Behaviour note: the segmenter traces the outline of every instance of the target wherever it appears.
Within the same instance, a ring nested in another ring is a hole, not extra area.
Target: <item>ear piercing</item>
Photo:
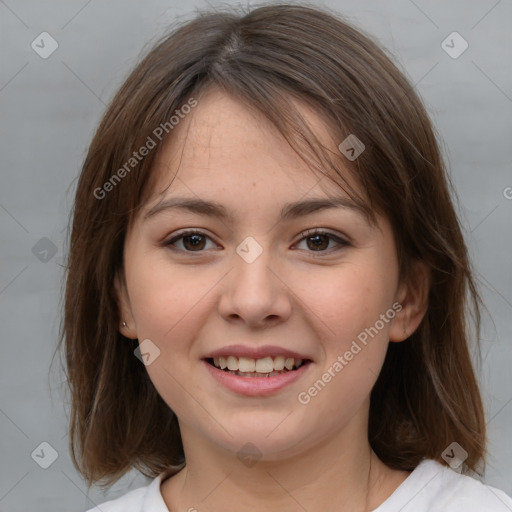
[[[123,328],[124,327],[128,326],[127,325],[127,324],[124,320],[122,323]]]

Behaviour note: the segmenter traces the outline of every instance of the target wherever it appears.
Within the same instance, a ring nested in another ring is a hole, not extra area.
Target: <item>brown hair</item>
[[[370,215],[380,211],[392,222],[402,276],[405,280],[412,261],[425,261],[431,272],[429,307],[418,329],[403,343],[390,343],[383,368],[371,394],[368,440],[382,462],[395,469],[412,470],[425,457],[444,462],[440,454],[455,440],[467,451],[466,469],[475,470],[485,453],[485,424],[482,404],[468,348],[469,330],[466,321],[472,311],[477,335],[480,327],[479,298],[473,278],[464,241],[450,194],[450,184],[428,115],[411,85],[383,51],[370,38],[333,14],[305,6],[272,4],[241,14],[231,11],[200,14],[161,40],[132,72],[110,104],[91,143],[76,189],[60,343],[64,342],[71,401],[70,445],[74,462],[90,484],[101,480],[112,483],[133,466],[151,477],[174,466],[176,472],[185,462],[177,418],[155,390],[145,369],[133,353],[137,341],[122,337],[114,278],[123,275],[123,246],[126,233],[151,190],[152,164],[159,149],[152,151],[118,182],[111,178],[154,133],[155,128],[169,121],[175,111],[206,87],[217,87],[263,113],[307,161],[319,168],[347,166],[368,197],[357,199],[365,204]],[[300,99],[321,113],[339,143],[352,133],[365,144],[366,149],[354,162],[327,152],[315,138],[290,98]],[[109,192],[98,198],[100,189],[109,181]]]

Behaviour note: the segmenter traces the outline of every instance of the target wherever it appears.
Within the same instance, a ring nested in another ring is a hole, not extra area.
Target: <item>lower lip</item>
[[[271,377],[243,377],[231,374],[219,369],[204,360],[203,361],[211,375],[221,384],[236,393],[248,396],[264,396],[271,395],[298,380],[308,369],[311,363],[306,363],[296,370],[290,371]]]

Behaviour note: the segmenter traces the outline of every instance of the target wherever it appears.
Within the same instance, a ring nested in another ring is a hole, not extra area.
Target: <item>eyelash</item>
[[[330,248],[325,250],[317,251],[312,250],[308,251],[315,255],[329,254],[333,251],[339,250],[344,247],[349,246],[349,242],[330,232],[319,229],[312,229],[301,232],[302,238],[298,241],[296,245],[306,239],[316,236],[327,236],[330,240],[335,242],[338,244],[338,248]],[[178,234],[168,241],[164,242],[164,246],[170,247],[173,250],[184,252],[191,254],[205,252],[205,250],[195,251],[191,251],[184,249],[179,249],[171,247],[176,242],[189,236],[198,235],[212,240],[206,233],[198,230],[188,230]]]

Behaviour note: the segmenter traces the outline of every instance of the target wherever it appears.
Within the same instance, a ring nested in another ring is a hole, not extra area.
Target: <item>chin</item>
[[[261,413],[257,415],[251,414],[244,420],[239,419],[229,423],[228,434],[221,429],[221,437],[213,436],[211,431],[205,434],[214,443],[226,450],[235,453],[238,458],[251,457],[269,461],[277,460],[296,455],[300,451],[307,449],[307,444],[311,443],[313,437],[310,433],[315,431],[304,430],[305,425],[290,420],[295,415],[281,412],[269,414]]]

